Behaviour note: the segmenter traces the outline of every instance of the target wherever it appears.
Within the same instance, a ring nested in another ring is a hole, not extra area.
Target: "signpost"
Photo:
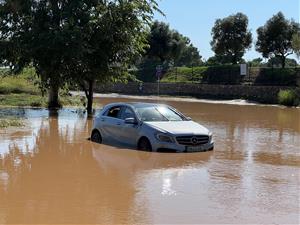
[[[240,75],[242,76],[246,76],[248,72],[248,68],[247,64],[240,64]]]

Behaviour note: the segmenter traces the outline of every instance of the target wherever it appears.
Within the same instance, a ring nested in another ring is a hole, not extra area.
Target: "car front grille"
[[[209,136],[207,135],[196,135],[194,136],[180,136],[176,137],[177,142],[182,145],[189,146],[197,146],[207,144],[209,141]]]

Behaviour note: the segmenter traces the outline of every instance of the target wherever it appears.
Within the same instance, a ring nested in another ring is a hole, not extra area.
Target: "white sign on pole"
[[[246,76],[248,71],[247,64],[241,64],[240,67],[240,75],[242,76]]]

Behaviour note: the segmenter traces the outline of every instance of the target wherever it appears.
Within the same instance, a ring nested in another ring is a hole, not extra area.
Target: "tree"
[[[147,57],[154,59],[159,59],[161,64],[168,62],[177,65],[188,65],[197,64],[201,61],[201,57],[197,48],[193,46],[189,38],[186,37],[179,33],[178,31],[170,29],[169,25],[165,23],[161,22],[155,21],[151,27],[151,30],[148,37],[149,47],[145,55]]]
[[[162,22],[155,21],[151,27],[151,30],[149,34],[148,40],[149,48],[146,53],[146,56],[152,58],[158,58],[160,61],[162,63],[170,59],[175,48],[176,47],[172,46],[175,42],[175,40],[173,43],[173,33],[171,29],[170,30],[169,25]]]
[[[200,55],[199,50],[195,47],[193,45],[190,41],[188,43],[183,50],[181,55],[175,64],[177,66],[185,66],[189,67],[194,66],[199,66],[203,63],[201,59],[203,57],[201,56]]]
[[[252,37],[251,33],[248,29],[248,20],[247,16],[241,13],[237,13],[237,14],[229,16],[223,19],[217,19],[213,28],[212,29],[212,36],[213,40],[211,42],[212,49],[217,57],[218,58],[222,58],[224,62],[229,63],[236,64],[241,61],[242,58],[245,53],[245,51],[251,47]]]
[[[273,57],[269,59],[267,63],[267,66],[272,67],[280,67],[282,66],[282,62],[280,57]],[[297,61],[294,59],[286,58],[285,62],[285,66],[288,67],[293,67],[297,66]]]
[[[134,60],[144,52],[147,45],[147,27],[151,20],[154,12],[157,8],[155,1],[150,1],[138,0],[136,1],[122,0],[110,1],[101,5],[103,7],[92,7],[90,10],[91,14],[85,26],[88,30],[85,30],[85,38],[80,44],[83,50],[79,52],[71,61],[69,71],[71,76],[76,73],[74,79],[84,91],[88,100],[87,108],[89,115],[92,111],[94,85],[96,81],[106,82],[107,81],[113,81],[117,79],[122,79],[127,73],[127,69],[128,65],[132,64]]]
[[[49,88],[49,95],[48,106],[52,108],[60,106],[58,99],[58,91],[60,86],[65,83],[66,78],[63,73],[66,69],[65,62],[78,50],[77,45],[78,39],[74,38],[80,35],[80,30],[73,29],[73,24],[81,23],[84,19],[78,10],[79,6],[90,5],[89,1],[77,1],[51,0],[6,0],[1,2],[0,7],[0,36],[1,48],[5,53],[4,57],[6,64],[10,66],[14,71],[18,71],[30,64],[34,66],[44,85]],[[76,21],[75,17],[79,17]]]
[[[212,66],[219,65],[221,64],[220,60],[218,56],[212,56],[208,58],[205,63],[206,66]]]
[[[286,57],[293,54],[292,41],[293,34],[299,32],[299,24],[293,21],[288,21],[280,11],[279,13],[275,15],[267,21],[265,25],[257,29],[258,39],[256,45],[256,50],[261,53],[262,53],[263,57],[268,58],[276,57],[281,59],[281,65],[283,69],[285,67]]]
[[[247,63],[252,67],[260,67],[264,65],[263,63],[263,59],[261,58],[256,58],[252,60]]]
[[[163,67],[163,73],[167,71],[170,67],[175,66],[196,66],[201,64],[201,57],[197,48],[191,43],[190,39],[181,34],[177,31],[170,28],[168,24],[161,22],[155,21],[152,25],[150,31],[148,35],[148,48],[143,57],[138,60],[135,64],[138,70],[137,73],[137,77],[142,80],[147,82],[151,81],[153,82],[157,79],[155,75],[157,66],[159,65]]]
[[[294,33],[292,40],[292,47],[294,51],[298,58],[300,58],[300,32],[299,32],[295,34]]]
[[[49,107],[58,107],[58,91],[60,86],[65,83],[71,81],[80,83],[87,94],[88,100],[88,112],[92,110],[93,87],[96,80],[107,81],[113,73],[115,76],[124,74],[115,72],[126,70],[126,64],[137,54],[143,51],[146,41],[145,30],[151,19],[155,10],[159,11],[155,0],[138,0],[134,1],[128,0],[80,0],[76,1],[68,0],[2,0],[0,4],[0,47],[3,52],[0,57],[5,58],[5,62],[14,69],[18,69],[32,63],[45,85],[49,87]]]

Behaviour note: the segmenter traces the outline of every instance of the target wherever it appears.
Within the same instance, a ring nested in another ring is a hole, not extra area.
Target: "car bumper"
[[[157,142],[152,144],[152,147],[154,151],[166,150],[170,150],[178,152],[189,152],[187,146],[178,144],[179,143],[171,143]],[[211,142],[206,144],[200,146],[202,147],[195,151],[194,149],[193,152],[200,152],[209,151],[214,149],[214,142]],[[193,146],[188,146],[191,147]]]

